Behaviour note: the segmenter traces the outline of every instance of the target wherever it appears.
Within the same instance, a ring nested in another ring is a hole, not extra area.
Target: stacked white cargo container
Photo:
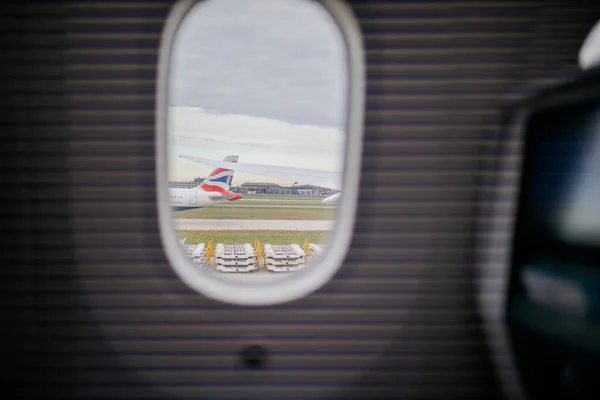
[[[269,271],[278,272],[294,271],[304,268],[306,261],[306,255],[303,249],[298,244],[286,245],[277,245],[265,244],[264,249],[265,258],[266,262],[266,266]]]
[[[195,263],[204,265],[207,263],[206,256],[206,247],[205,243],[199,243],[193,250],[190,255],[191,255],[192,259]]]
[[[323,245],[319,245],[311,243],[310,244],[310,251],[312,258],[318,258],[322,256],[325,250]]]
[[[193,244],[184,244],[184,248],[187,254],[190,255],[192,254],[195,249],[196,249],[197,245]]]
[[[251,244],[246,243],[242,245],[226,244],[218,243],[216,246],[215,254],[217,269],[218,271],[227,272],[250,272],[258,269],[255,251]]]

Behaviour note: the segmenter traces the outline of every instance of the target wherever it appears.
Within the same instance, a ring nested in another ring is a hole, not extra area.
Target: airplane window
[[[349,8],[342,1],[286,0],[207,0],[178,2],[172,10],[163,33],[159,70],[157,113],[157,184],[162,241],[171,265],[182,280],[202,294],[226,302],[248,305],[276,304],[303,297],[327,283],[342,264],[352,237],[361,164],[364,75],[362,45],[357,24]]]

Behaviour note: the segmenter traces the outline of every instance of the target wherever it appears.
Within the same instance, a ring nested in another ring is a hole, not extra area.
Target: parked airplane
[[[241,195],[230,191],[231,184],[235,170],[218,167],[209,174],[209,175],[199,186],[189,189],[173,188],[169,189],[170,202],[174,211],[190,210],[241,199]],[[239,156],[228,156],[222,161],[229,163],[237,163]]]
[[[269,177],[322,187],[335,190],[341,190],[340,178],[340,174],[335,172],[289,167],[284,167],[260,164],[240,163],[234,163],[226,160],[222,161],[184,155],[180,155],[180,157],[195,162],[212,166],[218,168],[225,168],[237,171],[258,175],[269,176]],[[335,202],[340,198],[341,191],[322,200],[325,203]]]

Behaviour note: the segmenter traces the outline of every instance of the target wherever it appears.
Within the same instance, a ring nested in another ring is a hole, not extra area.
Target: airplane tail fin
[[[215,192],[220,194],[225,195],[229,192],[235,171],[233,170],[222,168],[216,168],[208,175],[199,187],[207,192]],[[234,155],[229,155],[222,161],[231,162],[237,162],[240,156]]]

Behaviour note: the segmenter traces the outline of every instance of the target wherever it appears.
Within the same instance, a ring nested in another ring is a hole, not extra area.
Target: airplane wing
[[[186,155],[180,155],[180,157],[194,162],[220,168],[224,168],[251,174],[266,176],[278,179],[297,182],[299,184],[304,184],[322,187],[337,190],[341,190],[341,174],[335,172],[298,168],[246,163],[230,162],[214,160]]]

